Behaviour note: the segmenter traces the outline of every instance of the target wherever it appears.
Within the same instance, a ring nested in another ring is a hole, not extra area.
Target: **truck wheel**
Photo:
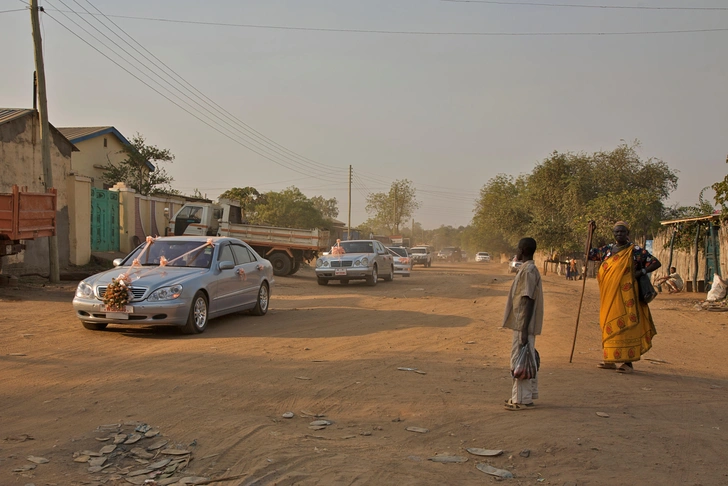
[[[107,323],[93,323],[83,322],[83,325],[85,329],[99,331],[103,330],[107,327]]]
[[[208,304],[207,299],[202,291],[197,291],[194,297],[190,310],[186,324],[181,330],[183,334],[189,334],[202,333],[206,328],[208,320]]]
[[[317,281],[318,285],[326,286],[328,283],[329,282],[328,279],[322,278],[317,278]]]
[[[375,264],[372,271],[372,275],[366,277],[366,281],[367,285],[372,286],[376,286],[378,279],[377,267]]]
[[[276,276],[285,276],[290,274],[293,265],[291,259],[285,254],[280,252],[276,252],[271,255],[268,259],[273,267],[273,271]]]
[[[296,260],[292,266],[290,273],[287,275],[292,275],[296,273],[300,270],[301,264],[301,262]]]

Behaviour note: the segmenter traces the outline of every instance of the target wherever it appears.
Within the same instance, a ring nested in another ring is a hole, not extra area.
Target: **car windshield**
[[[422,254],[426,254],[426,252],[427,252],[425,248],[412,248],[411,251],[411,253]]]
[[[388,247],[389,250],[394,253],[398,256],[403,257],[407,257],[407,252],[405,248],[399,247]]]
[[[352,241],[350,242],[341,242],[340,244],[344,249],[346,253],[374,253],[374,246],[372,242],[366,241]]]
[[[145,245],[140,246],[126,258],[123,265],[131,265],[134,259],[139,258],[140,262],[143,266],[159,266],[163,256],[169,262],[167,266],[182,267],[209,268],[212,260],[213,247],[206,245],[202,242],[196,241],[171,241],[157,240],[152,243],[146,252],[142,255]]]

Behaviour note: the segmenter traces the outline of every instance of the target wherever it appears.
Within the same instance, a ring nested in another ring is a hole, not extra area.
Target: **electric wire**
[[[512,1],[482,0],[441,0],[442,2],[451,3],[466,3],[483,4],[505,6],[522,6],[560,8],[579,8],[594,9],[635,10],[672,11],[728,11],[728,7],[690,7],[668,6],[638,6],[616,5],[595,5],[562,3],[542,3],[534,2]]]
[[[118,54],[126,62],[134,67],[151,81],[160,86],[161,84],[139,68],[140,65],[179,94],[175,95],[168,93],[193,110],[202,110],[197,113],[205,117],[208,121],[222,126],[222,129],[236,136],[241,136],[245,138],[248,143],[258,144],[256,147],[258,150],[277,153],[279,155],[268,154],[276,158],[281,157],[288,160],[295,165],[301,163],[275,148],[271,149],[265,146],[260,147],[261,143],[257,140],[252,140],[240,131],[230,128],[227,121],[222,118],[213,110],[191,98],[171,83],[164,77],[141,61],[122,46],[80,15],[78,15],[82,20],[88,24],[101,35],[135,61],[137,65],[132,63]],[[113,50],[77,23],[64,14],[63,15],[97,41],[113,52]],[[108,29],[113,33],[138,53],[144,57],[156,68],[159,68],[154,63],[127,42],[112,30]],[[68,8],[68,5],[62,0],[53,0],[59,2]],[[278,163],[289,169],[288,163]],[[104,28],[108,28],[106,25],[99,21]],[[192,106],[193,102],[198,108]],[[213,120],[214,117],[217,121]]]
[[[239,145],[278,165],[304,176],[309,176],[310,174],[301,171],[296,168],[290,167],[271,157],[242,142],[238,139],[224,132],[220,129],[186,108],[135,74],[131,71],[114,60],[63,23],[50,14],[46,11],[46,15],[66,30],[110,61],[156,93],[164,98],[171,103],[230,140]],[[320,178],[331,182],[339,182],[333,181],[322,177]]]
[[[293,151],[267,137],[247,124],[210,98],[175,71],[150,51],[88,0],[85,1],[90,5],[111,24],[152,57],[168,71],[164,73],[169,76],[187,91],[197,98],[204,102],[212,105],[222,112],[227,120],[237,125],[252,136],[262,140],[264,145],[269,146],[279,153],[283,152],[302,161],[306,164],[313,166],[318,170],[339,171],[346,171],[347,169],[332,166],[315,161]],[[145,55],[137,50],[134,46],[125,41],[129,45],[137,52],[158,68],[158,66]],[[89,15],[94,15],[86,9],[76,0],[73,1]],[[122,40],[124,39],[110,28],[109,29]]]
[[[22,11],[24,11],[28,9],[26,8],[20,8],[18,9],[13,9],[0,11],[0,14],[7,13]]]
[[[418,31],[363,29],[323,28],[288,26],[232,23],[188,20],[120,15],[113,15],[107,14],[108,17],[160,22],[213,26],[260,29],[341,33],[423,36],[450,36],[517,37],[586,36],[622,36],[657,35],[722,32],[728,31],[728,28],[682,29],[660,30],[653,31],[647,30],[634,31],[570,32],[566,31],[558,32],[468,32],[446,31]]]

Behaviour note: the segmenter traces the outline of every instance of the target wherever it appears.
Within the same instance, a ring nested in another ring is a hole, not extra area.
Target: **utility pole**
[[[348,196],[348,212],[347,235],[347,240],[351,240],[351,195],[353,172],[351,164],[349,167]]]
[[[54,187],[50,151],[50,144],[51,136],[48,118],[46,85],[40,28],[38,0],[30,0],[30,6],[31,22],[34,47],[38,89],[38,108],[40,124],[41,158],[42,162],[44,181],[46,191]],[[57,235],[51,235],[49,239],[49,282],[54,283],[60,283],[60,275]]]
[[[393,224],[394,232],[396,233],[398,232],[397,213],[397,187],[395,184],[394,189],[394,213]]]

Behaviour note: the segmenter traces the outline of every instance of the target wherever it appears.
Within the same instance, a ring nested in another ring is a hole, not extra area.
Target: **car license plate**
[[[338,276],[343,275],[347,275],[347,273],[346,269],[342,268],[338,269],[335,269],[335,275]]]
[[[108,308],[104,308],[106,314],[106,318],[111,319],[120,319],[125,320],[129,319],[129,314],[133,312],[133,306],[125,306],[124,309],[118,309],[108,310]]]

